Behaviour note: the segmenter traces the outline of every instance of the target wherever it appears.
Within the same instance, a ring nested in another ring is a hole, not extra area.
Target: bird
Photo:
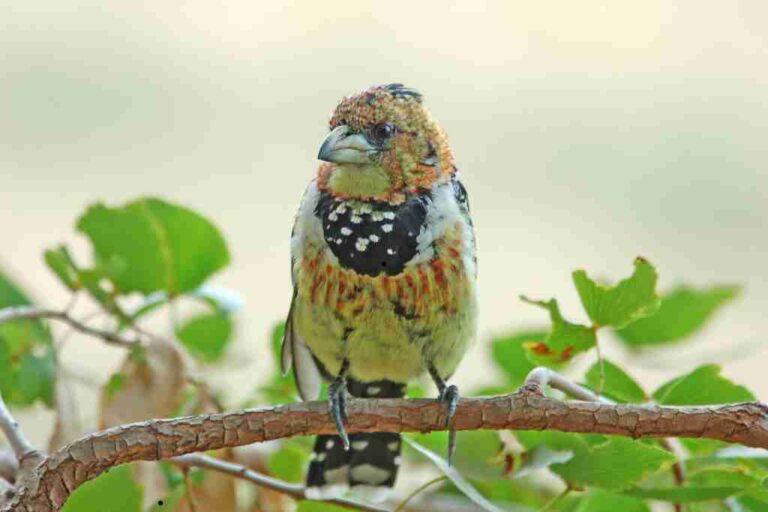
[[[401,461],[401,439],[399,433],[345,433],[347,395],[358,398],[403,398],[408,382],[428,374],[436,385],[449,427],[459,400],[458,387],[447,383],[475,336],[477,309],[475,237],[466,189],[461,182],[445,132],[426,109],[421,93],[400,83],[373,86],[341,100],[331,115],[328,133],[318,151],[319,168],[304,192],[291,235],[291,271],[293,294],[286,322],[281,355],[282,371],[291,371],[302,400],[317,400],[323,381],[328,382],[329,411],[339,434],[317,436],[307,472],[307,496],[316,499],[339,496],[351,487],[375,495],[392,490]],[[450,432],[449,461],[455,445],[455,433]]]

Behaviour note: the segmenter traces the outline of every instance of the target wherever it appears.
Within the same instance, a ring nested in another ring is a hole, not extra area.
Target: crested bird
[[[349,486],[377,490],[393,487],[401,460],[401,439],[398,433],[345,433],[347,394],[354,398],[403,398],[408,382],[428,373],[436,385],[445,411],[445,425],[449,426],[460,397],[456,386],[447,384],[475,334],[477,313],[475,240],[466,189],[461,182],[445,133],[425,107],[420,93],[399,83],[371,87],[344,99],[335,107],[329,123],[329,131],[319,150],[320,166],[303,195],[291,236],[291,270],[293,290],[282,348],[283,372],[293,371],[299,394],[305,401],[318,398],[323,380],[328,381],[329,410],[339,434],[317,436],[307,474],[308,497],[322,498],[338,494]],[[449,443],[449,461],[454,451],[455,438],[452,431]]]

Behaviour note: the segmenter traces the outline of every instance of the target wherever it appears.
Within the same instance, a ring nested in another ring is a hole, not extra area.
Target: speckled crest
[[[335,109],[330,121],[331,129],[343,124],[348,125],[354,132],[367,133],[380,123],[390,123],[396,127],[396,134],[387,144],[380,156],[380,164],[389,176],[391,189],[385,194],[373,198],[399,202],[405,199],[403,193],[429,189],[436,182],[446,180],[455,170],[452,153],[448,144],[446,135],[424,106],[422,95],[415,90],[399,84],[386,84],[372,87],[352,96],[344,98]],[[320,170],[320,186],[324,187],[333,166],[324,165]]]
[[[373,125],[382,122],[389,122],[396,125],[400,130],[413,132],[423,130],[432,122],[428,113],[422,104],[422,95],[413,89],[408,88],[400,84],[388,84],[372,87],[352,96],[346,97],[338,104],[330,120],[330,127],[334,128],[342,124],[347,124],[356,131],[362,131]]]

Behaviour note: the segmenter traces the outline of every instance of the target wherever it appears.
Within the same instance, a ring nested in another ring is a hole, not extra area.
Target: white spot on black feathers
[[[423,228],[432,197],[429,192],[411,197],[401,204],[396,205],[383,201],[370,201],[340,200],[327,193],[321,192],[315,210],[315,215],[320,218],[325,238],[329,239],[331,251],[338,259],[341,266],[365,275],[375,276],[380,274],[395,275],[401,272],[405,266],[417,253],[419,247],[417,235]]]

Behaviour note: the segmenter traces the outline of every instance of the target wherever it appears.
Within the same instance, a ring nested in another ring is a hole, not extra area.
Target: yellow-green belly
[[[404,383],[424,372],[427,360],[432,363],[443,378],[450,376],[458,364],[475,332],[476,306],[474,276],[469,276],[457,247],[447,244],[439,248],[437,256],[431,261],[409,266],[400,274],[393,276],[381,275],[373,277],[358,274],[331,263],[321,248],[308,247],[297,269],[297,294],[294,310],[295,327],[315,356],[331,374],[337,373],[343,360],[348,359],[350,376],[363,381],[386,379]]]

